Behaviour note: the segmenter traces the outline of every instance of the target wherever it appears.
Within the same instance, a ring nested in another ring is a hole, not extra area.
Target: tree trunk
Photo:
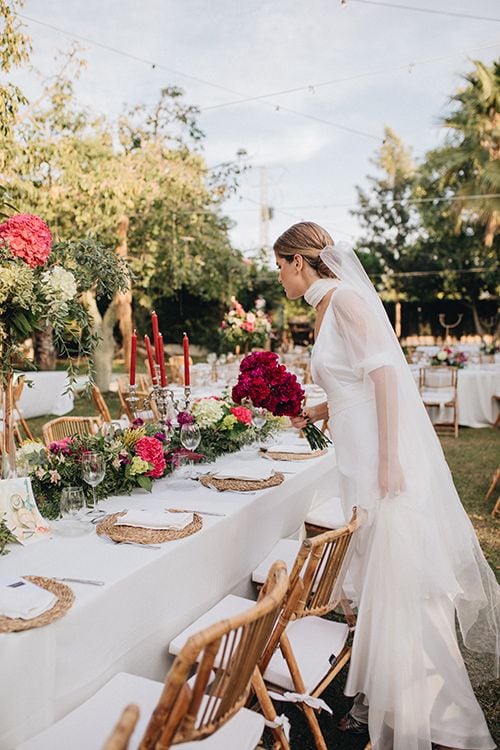
[[[35,363],[38,369],[42,371],[54,370],[56,366],[57,355],[53,341],[53,330],[52,326],[49,326],[44,329],[34,334],[34,343]]]
[[[124,361],[126,369],[130,360],[131,338],[133,330],[132,307],[132,295],[129,281],[129,288],[124,292],[118,292],[115,298],[116,312],[116,316],[122,336],[123,344]],[[116,253],[126,258],[128,253],[127,238],[129,223],[128,217],[124,215],[119,219],[117,234],[119,244],[116,249]]]
[[[490,215],[485,229],[484,242],[485,247],[491,248],[493,244],[497,231],[499,224],[499,215],[497,211],[493,211]]]
[[[102,392],[108,392],[112,376],[112,368],[115,345],[113,330],[116,319],[116,310],[114,300],[110,305],[103,316],[100,314],[95,297],[92,292],[88,292],[83,295],[85,303],[93,320],[93,329],[100,339],[93,355],[96,383]]]

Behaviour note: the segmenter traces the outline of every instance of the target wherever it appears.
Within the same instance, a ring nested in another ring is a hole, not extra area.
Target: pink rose
[[[52,242],[52,236],[46,223],[38,216],[27,214],[21,214],[11,217],[0,225],[0,241],[6,241],[13,255],[22,259],[32,268],[44,265],[50,253]]]
[[[151,464],[153,468],[146,473],[146,476],[149,476],[159,478],[163,475],[166,467],[166,462],[163,450],[163,443],[154,437],[144,436],[136,444],[135,449],[137,456]]]
[[[245,407],[240,406],[230,408],[231,413],[236,417],[239,422],[244,424],[251,425],[252,423],[252,414],[250,410]]]

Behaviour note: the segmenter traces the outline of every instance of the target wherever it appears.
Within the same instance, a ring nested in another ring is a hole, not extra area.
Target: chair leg
[[[263,714],[266,719],[273,722],[277,719],[277,714],[273,703],[268,693],[265,683],[258,667],[256,667],[252,680],[252,685]],[[291,750],[288,741],[282,727],[271,728],[272,733],[276,740],[276,747],[285,750]]]
[[[495,472],[492,479],[487,492],[485,496],[485,500],[487,501],[493,493],[494,490],[497,484],[500,479],[500,468],[498,468]]]
[[[306,689],[296,660],[288,638],[284,632],[280,642],[281,650],[290,672],[295,689],[299,693],[305,693]],[[301,707],[307,719],[317,750],[328,750],[315,711],[304,702]]]

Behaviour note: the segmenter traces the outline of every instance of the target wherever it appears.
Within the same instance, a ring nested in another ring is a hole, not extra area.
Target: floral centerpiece
[[[231,308],[225,315],[221,325],[221,333],[222,341],[226,348],[231,350],[238,349],[242,349],[245,351],[253,347],[262,347],[272,334],[272,326],[270,318],[261,307],[247,312],[235,297],[231,297]]]
[[[483,355],[489,356],[493,356],[500,352],[500,343],[495,340],[488,341],[483,340],[480,346],[480,350]]]
[[[82,484],[82,456],[89,451],[100,452],[104,457],[106,470],[103,482],[96,487],[97,496],[101,498],[114,494],[129,494],[136,486],[150,491],[154,480],[163,477],[167,472],[167,440],[165,434],[154,424],[143,425],[140,419],[131,427],[108,436],[100,435],[68,437],[52,443],[47,447],[39,442],[27,441],[16,451],[19,470],[30,477],[40,511],[46,518],[56,518],[59,511],[59,496],[63,487]]]
[[[463,368],[468,360],[468,356],[463,352],[444,345],[431,359],[431,365],[446,365],[456,367],[460,369]]]
[[[240,371],[237,383],[232,390],[232,397],[236,403],[244,403],[247,398],[254,406],[266,408],[272,415],[279,416],[297,417],[301,411],[304,392],[295,375],[287,371],[286,367],[279,364],[278,355],[270,352],[254,352],[243,359],[240,365]],[[304,433],[312,449],[323,449],[331,442],[314,424],[310,423],[304,429]]]
[[[191,413],[181,412],[178,416],[178,426],[168,438],[159,426],[152,423],[145,424],[139,419],[129,428],[108,435],[76,436],[53,442],[47,448],[42,442],[27,441],[16,451],[19,470],[25,475],[30,477],[40,511],[46,518],[53,519],[58,517],[61,490],[66,486],[82,485],[82,457],[89,451],[101,453],[104,457],[105,467],[105,479],[95,488],[98,499],[117,494],[130,494],[136,487],[150,491],[155,481],[169,475],[178,465],[179,457],[188,453],[193,460],[212,460],[221,455],[239,450],[245,443],[253,440],[258,436],[264,438],[281,427],[280,419],[272,419],[258,432],[254,429],[251,411],[228,400],[215,398],[203,398],[194,402]],[[201,438],[199,453],[194,454],[182,448],[179,435],[181,424],[195,420],[200,428]],[[90,489],[84,484],[84,490],[90,495]]]

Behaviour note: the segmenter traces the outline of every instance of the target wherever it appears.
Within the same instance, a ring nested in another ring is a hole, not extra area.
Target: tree
[[[491,67],[475,60],[475,70],[463,77],[468,84],[450,97],[454,110],[443,119],[443,125],[452,131],[444,147],[433,152],[433,164],[436,171],[435,183],[439,191],[445,188],[451,188],[455,196],[463,199],[456,202],[452,214],[456,222],[455,228],[458,234],[463,223],[480,227],[484,232],[484,245],[491,248],[500,225],[500,198],[491,196],[500,194],[500,63],[495,61]],[[483,196],[479,200],[470,196]]]

